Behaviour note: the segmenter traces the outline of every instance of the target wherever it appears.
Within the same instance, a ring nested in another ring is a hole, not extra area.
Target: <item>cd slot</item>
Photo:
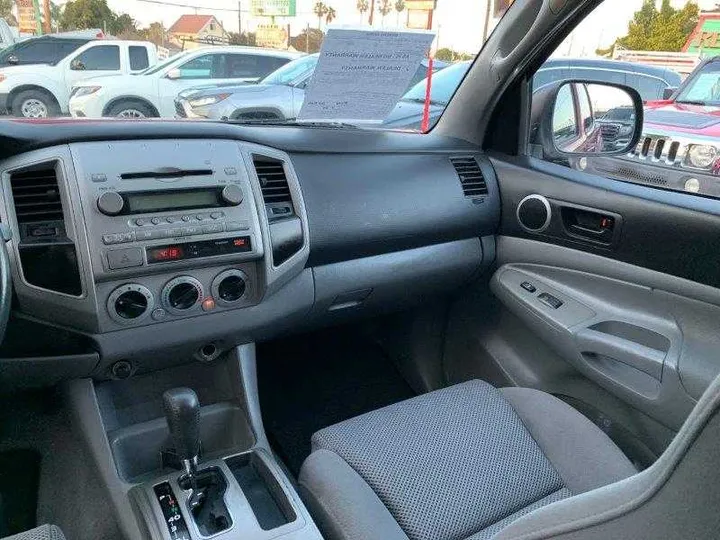
[[[214,172],[210,169],[188,169],[162,168],[154,171],[142,171],[130,173],[124,173],[120,175],[122,180],[149,179],[178,178],[194,176],[211,176]]]

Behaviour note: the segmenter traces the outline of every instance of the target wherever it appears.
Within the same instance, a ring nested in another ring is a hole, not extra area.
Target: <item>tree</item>
[[[435,59],[446,62],[451,62],[469,60],[473,59],[475,57],[473,55],[461,52],[446,47],[437,50],[434,57]]]
[[[385,17],[389,14],[392,9],[391,0],[380,0],[378,7],[378,11],[382,17],[382,25],[384,28],[385,22]]]
[[[0,18],[2,18],[11,26],[17,26],[17,21],[15,17],[12,12],[13,0],[0,0]]]
[[[51,24],[51,28],[55,31],[60,31],[60,25],[62,16],[63,8],[54,2],[50,2]]]
[[[617,40],[616,44],[626,49],[633,50],[665,51],[672,52],[680,51],[698,22],[699,10],[697,3],[691,2],[680,9],[673,8],[669,0],[662,0],[660,9],[658,9],[655,0],[644,0],[642,7],[635,13],[632,20],[629,24],[627,35]]]
[[[327,26],[328,25],[332,23],[332,22],[337,16],[336,10],[333,7],[327,6],[327,11],[325,17],[325,21]]]
[[[245,32],[237,33],[231,32],[229,35],[229,45],[254,46],[256,46],[256,34],[252,32]]]
[[[394,8],[396,12],[396,26],[400,28],[400,15],[405,9],[405,4],[404,0],[396,0],[395,5],[394,3]]]
[[[111,34],[130,34],[137,31],[135,21],[127,14],[117,14],[110,9],[106,0],[70,0],[65,4],[59,24],[66,30],[101,28]]]
[[[296,36],[290,38],[290,45],[296,50],[308,53],[314,53],[319,52],[324,38],[324,33],[319,29],[307,28]]]
[[[321,29],[322,20],[326,15],[328,11],[328,6],[321,1],[315,3],[313,10],[314,14],[318,17],[318,29]]]
[[[367,12],[369,8],[369,4],[367,0],[358,0],[356,6],[357,10],[360,12],[361,16],[361,23],[364,18],[364,13],[366,13]]]

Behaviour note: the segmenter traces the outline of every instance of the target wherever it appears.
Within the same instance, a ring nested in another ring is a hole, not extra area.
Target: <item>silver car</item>
[[[305,87],[312,76],[320,54],[314,54],[291,61],[269,75],[258,84],[229,87],[199,88],[189,89],[178,95],[176,102],[177,117],[202,118],[221,120],[257,120],[280,121],[296,118],[304,101]],[[427,61],[422,61],[408,86],[411,87],[426,77],[428,68]],[[433,71],[439,71],[449,65],[445,62],[435,61],[433,65]]]
[[[284,120],[296,117],[304,100],[304,89],[314,71],[319,55],[314,54],[291,61],[266,77],[257,84],[231,87],[221,87],[185,92],[176,99],[177,117],[219,119],[261,119]]]

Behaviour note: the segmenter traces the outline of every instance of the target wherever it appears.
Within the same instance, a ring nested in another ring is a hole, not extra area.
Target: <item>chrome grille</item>
[[[687,145],[683,145],[678,141],[673,141],[672,138],[665,136],[645,135],[640,138],[634,150],[627,155],[628,158],[641,160],[673,166],[680,166],[684,159],[687,151]]]
[[[620,127],[618,124],[609,124],[603,123],[600,127],[602,135],[604,140],[614,140],[619,135]]]

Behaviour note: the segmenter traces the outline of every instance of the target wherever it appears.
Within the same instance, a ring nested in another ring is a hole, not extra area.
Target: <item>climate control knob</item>
[[[248,278],[246,274],[238,269],[230,269],[221,273],[213,280],[212,287],[212,293],[215,300],[219,305],[231,305],[236,303],[244,298],[248,288]]]
[[[116,322],[125,323],[135,322],[141,320],[149,314],[153,305],[153,295],[147,288],[142,285],[133,283],[129,283],[115,289],[110,295],[107,302],[107,308],[110,315]]]
[[[118,192],[104,192],[97,198],[97,206],[100,212],[106,215],[113,216],[120,214],[122,212],[124,205],[124,199]]]
[[[176,314],[183,314],[196,307],[202,302],[204,294],[202,284],[196,279],[190,276],[179,276],[167,283],[163,289],[162,294],[162,303],[169,312]]]
[[[231,206],[236,206],[241,204],[244,198],[243,190],[238,186],[234,184],[231,184],[224,187],[221,194],[222,198],[224,202]]]

